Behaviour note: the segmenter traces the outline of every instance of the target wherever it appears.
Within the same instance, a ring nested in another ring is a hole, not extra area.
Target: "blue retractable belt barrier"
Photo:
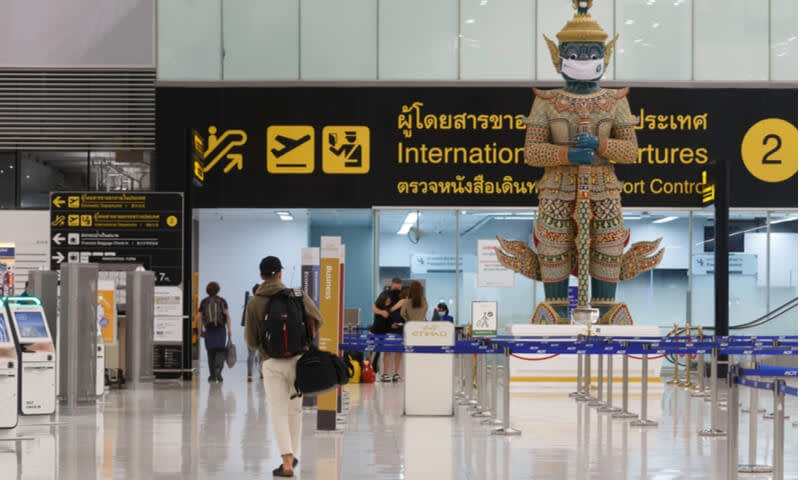
[[[774,382],[761,381],[757,380],[749,379],[739,376],[740,377],[736,377],[735,382],[740,385],[746,386],[748,387],[771,391],[774,390]]]
[[[798,375],[798,368],[786,367],[762,366],[756,369],[746,369],[742,370],[742,375],[749,376],[783,377],[794,377]]]
[[[797,387],[791,387],[784,385],[779,386],[779,391],[784,394],[793,396],[797,397],[798,393],[798,391]]]
[[[345,350],[356,351],[373,351],[421,353],[483,353],[498,352],[503,347],[509,347],[516,354],[637,354],[687,354],[710,353],[713,348],[719,349],[719,353],[739,355],[797,355],[797,343],[788,341],[763,343],[751,337],[721,337],[697,342],[687,337],[687,341],[673,340],[666,340],[659,337],[572,337],[561,339],[546,337],[490,337],[468,340],[460,340],[452,347],[408,347],[403,344],[403,337],[399,335],[391,335],[346,334],[341,348]],[[761,372],[760,376],[795,376],[796,372],[773,366],[769,374]]]

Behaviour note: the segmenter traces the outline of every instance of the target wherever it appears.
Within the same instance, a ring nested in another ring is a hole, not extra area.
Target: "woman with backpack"
[[[231,321],[227,301],[218,295],[221,286],[216,282],[212,281],[207,286],[206,291],[209,296],[202,300],[198,309],[197,322],[199,330],[199,336],[204,338],[207,351],[210,374],[208,378],[208,382],[223,382],[221,372],[224,366],[226,351],[226,342],[231,336]]]

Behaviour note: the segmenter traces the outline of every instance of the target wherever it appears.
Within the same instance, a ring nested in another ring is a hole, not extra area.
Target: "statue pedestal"
[[[546,301],[540,303],[535,310],[531,320],[531,324],[542,325],[571,325],[571,319],[560,317],[555,308],[557,306]],[[613,304],[610,310],[603,315],[596,323],[598,325],[633,325],[633,319],[627,306],[624,302]]]
[[[514,357],[510,358],[510,373],[512,385],[512,392],[544,391],[569,392],[574,390],[577,378],[576,363],[576,355],[562,354],[550,359],[539,361],[522,360]],[[520,336],[569,336],[586,335],[587,326],[571,325],[541,325],[520,324],[508,326],[507,335]],[[654,337],[661,336],[658,326],[640,326],[592,325],[592,335],[613,337],[630,336]],[[648,391],[653,394],[664,390],[660,375],[662,360],[648,361]],[[634,393],[640,392],[641,380],[641,362],[629,357],[629,392]],[[621,368],[617,368],[614,379],[615,389],[621,389]],[[549,355],[531,354],[518,355],[523,358],[544,358]],[[618,367],[622,365],[622,355],[614,355],[614,364]],[[592,376],[596,375],[596,357],[592,361]]]

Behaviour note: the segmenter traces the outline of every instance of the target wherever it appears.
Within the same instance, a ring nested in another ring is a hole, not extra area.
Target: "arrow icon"
[[[53,238],[53,242],[58,246],[60,246],[65,239],[65,238],[59,231]]]
[[[65,258],[63,254],[60,252],[56,252],[57,254],[52,256],[51,258],[54,260],[59,264],[63,262]]]
[[[229,164],[224,168],[223,172],[227,174],[235,167],[239,170],[242,170],[243,166],[243,155],[241,154],[232,153],[227,155],[227,158],[231,160]]]
[[[52,202],[55,207],[58,208],[62,208],[65,202],[61,196],[56,196],[53,200]]]

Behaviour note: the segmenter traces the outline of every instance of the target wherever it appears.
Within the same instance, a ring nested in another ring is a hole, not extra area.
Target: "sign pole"
[[[340,263],[341,244],[340,237],[323,237],[321,239],[320,262],[320,312],[324,321],[319,333],[319,346],[320,350],[338,354],[340,314],[339,302],[340,298],[339,288],[340,280]],[[337,389],[317,396],[317,430],[332,431],[336,429],[336,420],[338,397]]]

